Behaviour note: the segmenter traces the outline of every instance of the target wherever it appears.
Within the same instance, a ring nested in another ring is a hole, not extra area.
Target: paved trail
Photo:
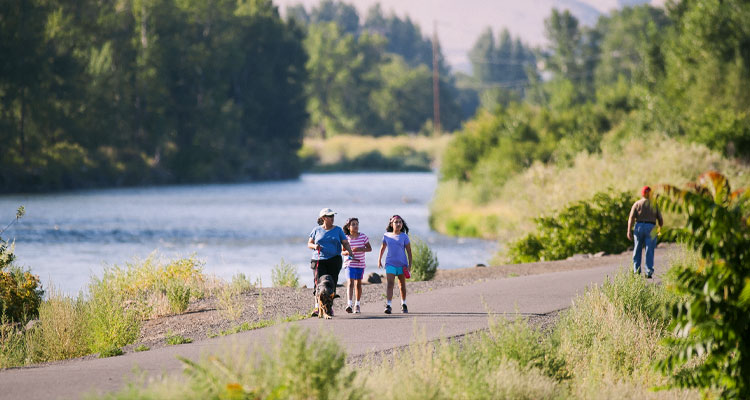
[[[464,334],[488,327],[488,312],[499,313],[544,314],[569,307],[573,298],[591,284],[602,282],[627,263],[627,257],[605,257],[599,266],[589,269],[492,280],[465,286],[442,289],[408,296],[410,314],[400,314],[398,299],[394,301],[394,315],[384,315],[381,304],[365,304],[360,315],[346,314],[338,310],[334,320],[307,319],[293,324],[312,330],[330,330],[339,340],[350,356],[359,356],[370,352],[386,350],[407,345],[414,339],[415,331],[425,331],[428,340]],[[233,343],[267,346],[275,339],[279,326],[236,334],[226,337],[105,359],[75,360],[48,366],[5,370],[0,372],[0,399],[63,399],[78,398],[87,393],[118,391],[133,376],[134,366],[151,375],[178,373],[183,369],[181,364],[176,358],[177,354],[194,360],[207,352],[217,352]],[[664,250],[658,248],[657,259],[664,260]]]

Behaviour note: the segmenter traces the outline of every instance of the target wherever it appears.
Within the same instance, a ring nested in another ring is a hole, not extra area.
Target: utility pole
[[[439,53],[437,31],[437,21],[434,21],[433,38],[432,42],[433,60],[433,128],[435,134],[440,134],[441,130],[440,115],[439,82],[439,78],[438,55]]]

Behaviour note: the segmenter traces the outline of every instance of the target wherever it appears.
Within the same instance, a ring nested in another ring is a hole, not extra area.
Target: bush
[[[245,309],[245,300],[243,299],[240,287],[235,285],[226,285],[219,290],[216,297],[217,299],[217,307],[220,314],[225,318],[235,321],[240,318]]]
[[[275,265],[272,270],[272,283],[274,287],[290,287],[294,288],[299,286],[299,277],[296,266],[285,262],[283,258],[282,258],[279,264]]]
[[[173,281],[167,287],[166,294],[169,302],[170,310],[175,314],[180,314],[186,311],[188,307],[190,299],[191,291],[190,287],[179,281]]]
[[[33,275],[28,271],[14,265],[15,256],[14,245],[10,245],[0,236],[0,316],[7,322],[23,323],[38,316],[38,309],[44,293],[38,276]],[[25,213],[25,208],[21,206],[17,209],[15,219],[2,230],[0,234],[6,229],[19,220]]]
[[[627,191],[612,195],[601,192],[589,200],[576,202],[551,217],[536,218],[537,232],[529,235],[509,245],[509,257],[515,263],[543,260],[556,260],[582,253],[595,253],[601,251],[610,254],[620,253],[628,248],[630,244],[626,237],[628,214],[635,198]]]
[[[86,324],[85,318],[86,306],[82,298],[75,299],[65,296],[54,289],[50,289],[48,300],[42,303],[39,310],[39,336],[44,360],[48,361],[68,359],[84,355],[89,353]]]
[[[235,288],[241,293],[248,292],[256,288],[256,284],[249,279],[245,274],[241,273],[236,273],[232,278],[231,285]]]
[[[413,256],[411,274],[411,279],[417,281],[424,281],[431,280],[435,275],[439,264],[438,261],[437,256],[430,248],[426,242],[418,238],[414,238],[411,242]]]
[[[137,310],[125,307],[126,299],[122,294],[107,284],[108,282],[93,278],[89,286],[89,298],[86,305],[86,318],[90,349],[94,352],[99,352],[116,347],[122,347],[135,341],[139,335],[141,322]]]
[[[44,292],[41,288],[41,284],[39,278],[28,271],[14,265],[10,265],[6,270],[0,270],[0,310],[4,316],[8,317],[10,321],[15,322],[23,323],[38,316],[38,309]],[[0,249],[0,251],[8,251],[12,252],[12,250]]]

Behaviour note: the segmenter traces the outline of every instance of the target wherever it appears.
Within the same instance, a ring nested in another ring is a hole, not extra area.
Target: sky
[[[481,33],[489,26],[497,37],[502,28],[507,28],[513,37],[520,37],[523,42],[532,46],[544,45],[544,19],[550,15],[552,8],[567,9],[585,25],[593,25],[600,16],[627,5],[649,3],[655,6],[663,6],[664,0],[344,0],[344,3],[355,5],[362,21],[365,17],[369,8],[379,2],[386,15],[392,11],[400,17],[410,17],[421,29],[424,36],[431,36],[435,25],[444,56],[454,70],[468,72],[470,68],[467,53]],[[308,11],[318,4],[320,0],[273,0],[283,14],[288,5],[303,4]]]

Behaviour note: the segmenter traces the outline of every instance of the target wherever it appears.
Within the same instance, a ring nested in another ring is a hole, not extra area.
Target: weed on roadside
[[[169,345],[175,345],[191,343],[194,341],[190,338],[186,338],[178,334],[169,333],[168,331],[166,338],[166,344]]]

